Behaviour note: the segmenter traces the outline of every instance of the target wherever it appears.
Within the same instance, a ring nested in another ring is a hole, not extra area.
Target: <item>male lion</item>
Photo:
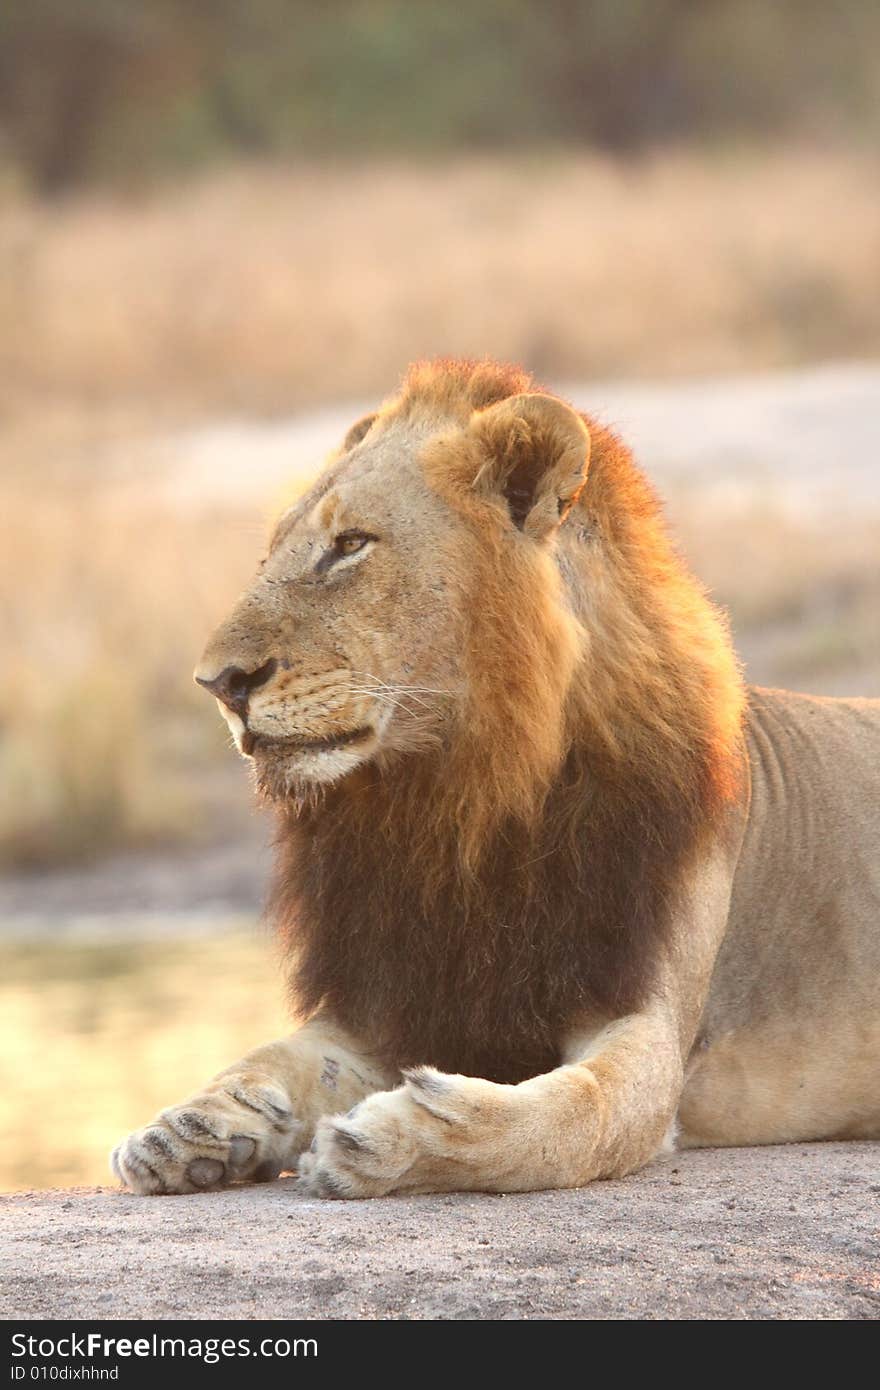
[[[639,1169],[674,1135],[683,1147],[880,1136],[880,701],[829,700],[744,688],[724,623],[671,547],[653,493],[619,439],[510,367],[445,361],[413,367],[399,394],[354,427],[314,487],[281,518],[254,583],[210,641],[195,678],[214,695],[280,824],[273,910],[290,951],[293,1000],[306,1022],[291,1037],[258,1049],[116,1148],[115,1174],[138,1193],[185,1192],[297,1168],[306,1191],[336,1198],[461,1189],[505,1191],[574,1186]]]

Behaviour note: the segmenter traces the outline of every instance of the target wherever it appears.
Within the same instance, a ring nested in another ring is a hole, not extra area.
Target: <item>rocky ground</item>
[[[25,1193],[0,1198],[4,1236],[0,1250],[0,1303],[7,1318],[67,1318],[582,1319],[880,1319],[880,1143],[832,1144],[695,1152],[662,1160],[641,1175],[577,1191],[501,1196],[470,1194],[328,1203],[301,1197],[291,1178],[271,1185],[183,1197],[144,1199],[101,1188]]]

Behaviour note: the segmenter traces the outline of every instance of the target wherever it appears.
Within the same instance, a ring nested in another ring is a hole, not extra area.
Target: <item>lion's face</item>
[[[539,486],[519,468],[515,502],[504,493],[519,445],[508,447],[506,472],[494,455],[497,429],[510,436],[511,400],[460,417],[436,411],[404,412],[390,408],[353,426],[342,449],[309,493],[281,517],[256,579],[209,642],[195,676],[215,696],[241,753],[253,760],[260,789],[275,799],[304,794],[310,787],[339,780],[365,761],[386,759],[446,741],[467,714],[470,660],[485,593],[486,556],[520,548],[519,565],[542,552],[562,510],[560,500],[582,483],[589,439],[575,413],[546,397],[528,395],[526,411],[537,416],[544,401],[556,419],[563,410],[577,447],[562,470],[541,467],[540,484],[547,471],[552,506],[544,505],[540,524],[534,520]],[[548,461],[558,465],[558,449]]]

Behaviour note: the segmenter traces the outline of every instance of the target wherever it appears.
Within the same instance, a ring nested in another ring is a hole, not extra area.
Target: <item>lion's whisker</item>
[[[350,686],[351,693],[369,695],[375,698],[387,700],[401,708],[406,708],[401,703],[401,699],[409,695],[409,691],[400,691],[388,686],[383,687],[371,686]],[[423,701],[412,695],[416,703],[427,709],[430,707]]]
[[[400,692],[412,693],[435,694],[451,697],[452,691],[435,688],[395,683],[393,686],[389,685],[380,678],[369,672],[355,672],[354,675],[362,675],[382,687]]]
[[[407,712],[406,706],[385,691],[365,689],[361,689],[356,687],[351,687],[351,693],[356,694],[369,695],[379,700],[384,701],[394,707]]]
[[[371,673],[365,673],[368,680],[375,683],[371,689],[362,689],[359,693],[370,693],[378,696],[387,691],[390,697],[408,697],[425,708],[430,709],[429,705],[419,698],[419,694],[435,694],[449,697],[451,692],[425,687],[394,685],[389,685]]]

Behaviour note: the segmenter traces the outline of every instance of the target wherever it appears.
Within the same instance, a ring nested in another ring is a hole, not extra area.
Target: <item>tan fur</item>
[[[880,706],[744,691],[724,623],[671,548],[653,492],[612,433],[536,387],[522,371],[489,363],[434,363],[413,367],[398,394],[354,426],[312,491],[281,518],[256,581],[209,644],[198,675],[210,683],[232,670],[260,675],[245,703],[222,706],[240,748],[252,756],[258,786],[280,811],[275,913],[288,946],[295,1003],[311,1020],[288,1040],[260,1049],[118,1148],[113,1170],[136,1191],[185,1191],[296,1164],[309,1191],[344,1196],[467,1188],[498,1190],[574,1185],[634,1170],[658,1153],[678,1114],[682,1144],[760,1142],[880,1133],[880,925]]]
[[[680,1111],[681,1144],[781,1142],[805,1138],[864,1137],[880,1135],[880,701],[823,700],[776,691],[752,691],[747,728],[752,784],[749,820],[735,881],[727,930],[703,1012]]]

